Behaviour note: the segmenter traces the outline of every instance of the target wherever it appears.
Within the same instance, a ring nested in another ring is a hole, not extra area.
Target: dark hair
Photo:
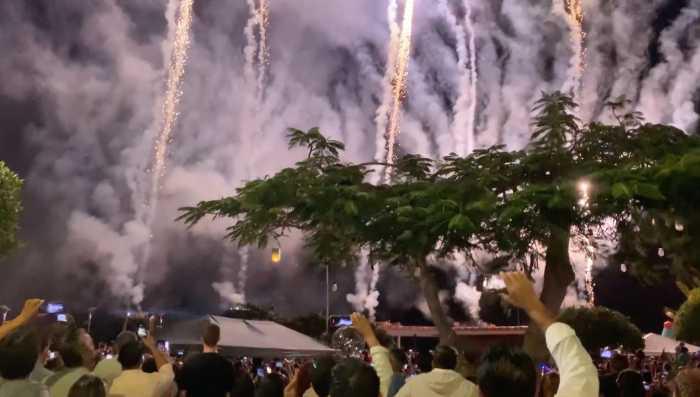
[[[333,397],[378,397],[380,390],[380,382],[376,372],[371,366],[357,359],[345,359],[339,363],[333,368],[330,395]]]
[[[52,343],[52,349],[58,352],[65,367],[68,368],[77,368],[84,365],[84,348],[80,338],[80,330],[71,325],[57,329],[57,332]]]
[[[148,357],[144,359],[142,364],[141,367],[142,371],[146,373],[153,373],[158,372],[158,370],[156,362],[154,357],[150,356],[148,356]]]
[[[477,377],[480,390],[485,397],[531,396],[535,394],[537,378],[535,366],[533,361],[526,353],[521,350],[505,346],[497,346],[492,348],[482,357],[482,361],[477,372]]]
[[[27,327],[23,327],[11,333],[0,341],[0,375],[7,380],[17,380],[27,378],[32,371],[39,355],[39,339],[36,333]]]
[[[390,362],[395,373],[396,372],[400,372],[407,362],[407,357],[405,351],[399,348],[394,348],[390,349]]]
[[[218,345],[220,338],[220,327],[214,323],[206,325],[202,336],[204,344],[210,347],[214,347]]]
[[[272,373],[268,375],[262,379],[255,393],[255,397],[283,397],[284,391],[284,383],[280,375]]]
[[[231,395],[237,397],[254,397],[255,393],[255,386],[251,378],[247,372],[241,369],[239,369],[234,376],[234,383]]]
[[[313,389],[319,397],[326,397],[330,394],[330,390],[332,371],[336,363],[335,359],[330,356],[323,357],[315,361],[311,370],[311,381]]]
[[[643,378],[639,372],[628,369],[620,373],[617,379],[617,383],[620,397],[644,397],[646,393],[643,382]]]
[[[420,351],[417,358],[416,363],[420,371],[420,372],[424,373],[429,372],[432,368],[432,358],[430,354],[428,352],[424,351]]]
[[[456,368],[458,359],[457,354],[454,348],[444,345],[438,345],[433,354],[433,367],[435,368],[453,370]]]
[[[116,354],[120,351],[123,346],[130,342],[136,342],[140,340],[137,334],[131,331],[121,331],[117,336],[114,342],[114,347]]]
[[[134,369],[139,368],[142,362],[144,350],[142,344],[139,342],[129,342],[122,347],[119,352],[118,360],[124,369]]]
[[[626,355],[616,353],[611,357],[610,364],[610,368],[614,371],[612,372],[618,373],[628,368],[629,366],[629,361]]]
[[[67,397],[106,397],[107,393],[104,384],[100,378],[87,374],[77,380],[70,389]]]

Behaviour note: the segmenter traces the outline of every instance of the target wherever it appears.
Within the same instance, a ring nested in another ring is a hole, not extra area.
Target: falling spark
[[[583,29],[584,13],[583,11],[582,0],[563,0],[566,11],[568,23],[571,31],[570,38],[570,44],[573,55],[570,63],[569,76],[565,90],[570,90],[574,95],[574,99],[580,100],[582,88],[582,80],[585,69],[585,49],[584,47],[585,33]]]
[[[182,95],[182,84],[185,74],[185,69],[188,57],[188,52],[191,42],[190,36],[193,14],[193,0],[181,0],[179,10],[179,15],[177,20],[166,84],[166,90],[162,110],[162,124],[155,142],[150,193],[147,200],[143,223],[151,230],[158,203],[158,196],[161,186],[161,181],[166,171],[167,150],[172,138],[172,132],[179,115],[178,108]],[[150,245],[145,245],[140,268],[140,281],[143,285],[143,266],[150,258]]]
[[[407,93],[407,86],[408,68],[410,60],[414,8],[415,0],[406,0],[401,31],[400,36],[396,67],[394,72],[392,98],[393,103],[389,117],[389,122],[387,131],[386,154],[386,163],[393,163],[395,155],[395,147],[398,136],[400,132],[401,108]],[[392,171],[387,167],[385,170],[385,179],[388,180]]]

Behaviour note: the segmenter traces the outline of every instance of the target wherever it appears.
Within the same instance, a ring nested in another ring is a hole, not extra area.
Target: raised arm
[[[29,299],[25,301],[24,306],[21,312],[18,316],[11,320],[6,321],[4,324],[0,325],[0,340],[1,340],[14,331],[27,323],[37,314],[44,301],[40,299]]]
[[[370,350],[372,360],[372,364],[380,380],[380,390],[383,396],[387,396],[393,373],[393,369],[389,357],[389,350],[385,347],[381,346],[369,320],[359,313],[354,313],[351,317],[353,326],[363,337]]]
[[[557,396],[562,397],[597,397],[599,393],[599,383],[597,370],[590,356],[584,348],[572,328],[565,324],[556,322],[553,316],[538,298],[532,284],[523,273],[501,273],[508,292],[506,299],[512,304],[525,310],[529,316],[545,333],[548,348],[558,367],[560,376],[560,383]]]

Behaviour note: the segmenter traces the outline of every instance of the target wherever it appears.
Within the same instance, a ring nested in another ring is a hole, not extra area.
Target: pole
[[[330,266],[326,265],[326,334],[329,334],[330,326],[330,286],[329,267]]]

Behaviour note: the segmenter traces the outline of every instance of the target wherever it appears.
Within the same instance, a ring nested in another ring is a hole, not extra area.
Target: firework
[[[582,88],[582,80],[585,69],[585,49],[584,45],[585,37],[585,33],[583,28],[584,16],[582,0],[563,0],[570,30],[570,45],[573,55],[570,62],[569,73],[569,77],[565,90],[573,92],[575,100],[580,100]]]

